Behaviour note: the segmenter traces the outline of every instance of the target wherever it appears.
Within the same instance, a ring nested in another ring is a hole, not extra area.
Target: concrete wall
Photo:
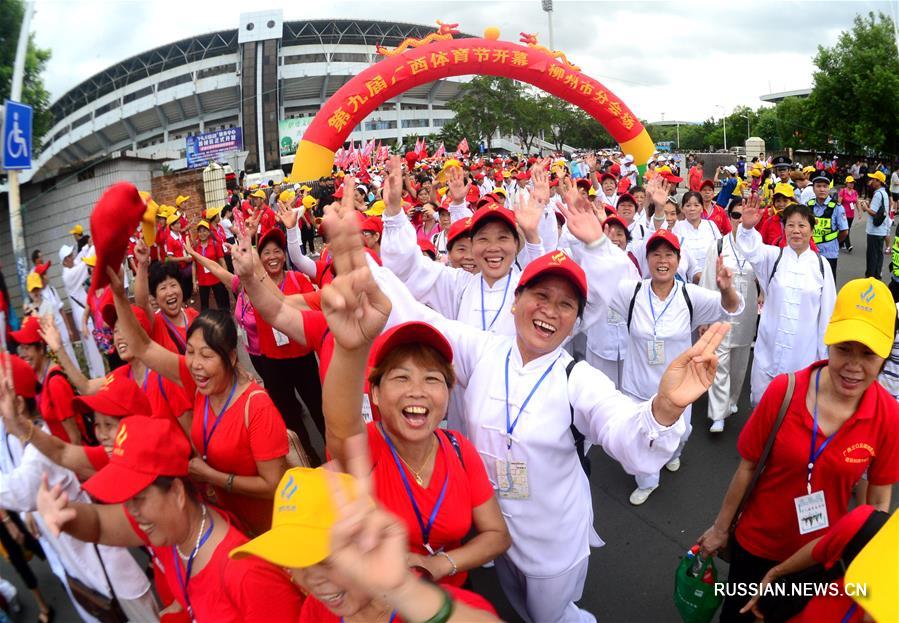
[[[61,296],[65,297],[65,291],[62,284],[58,251],[63,245],[74,241],[68,232],[76,224],[81,223],[88,234],[90,229],[90,213],[104,190],[112,184],[121,181],[131,182],[141,190],[150,190],[153,173],[159,170],[159,164],[153,161],[121,158],[103,162],[72,175],[57,178],[34,184],[27,184],[22,187],[23,218],[28,266],[30,270],[30,255],[34,249],[41,249],[45,260],[54,261],[49,274],[53,286],[57,288]],[[22,294],[19,290],[15,269],[9,230],[9,216],[7,196],[3,194],[0,205],[0,261],[13,304],[21,317]]]

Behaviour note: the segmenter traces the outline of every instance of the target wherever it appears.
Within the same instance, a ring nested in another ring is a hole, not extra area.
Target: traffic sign
[[[6,100],[3,131],[2,165],[4,169],[11,170],[29,169],[32,165],[32,107],[27,104]]]

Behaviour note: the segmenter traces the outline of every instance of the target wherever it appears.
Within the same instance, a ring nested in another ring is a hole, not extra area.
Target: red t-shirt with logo
[[[712,221],[717,227],[723,237],[732,232],[732,228],[728,214],[725,210],[713,202],[712,204],[713,208],[712,213],[709,215],[703,208],[702,215],[703,219]]]
[[[123,377],[132,380],[139,385],[149,400],[153,417],[165,417],[177,420],[186,411],[191,410],[193,401],[186,393],[185,389],[154,371],[149,369],[145,379],[135,379],[130,363],[115,369],[110,374],[116,377]]]
[[[284,359],[300,357],[309,354],[312,350],[310,346],[300,344],[290,339],[285,335],[279,340],[287,342],[279,345],[273,327],[265,321],[261,314],[255,313],[261,355],[275,359]],[[281,282],[278,286],[282,293],[287,296],[314,292],[314,287],[306,275],[295,271],[287,271]]]
[[[459,455],[443,429],[435,432],[440,445],[436,453],[433,472],[427,487],[418,485],[409,469],[400,461],[400,466],[405,472],[423,520],[426,526],[446,480],[447,489],[429,536],[430,545],[435,552],[442,549],[448,552],[460,546],[463,538],[471,531],[473,509],[488,501],[494,494],[482,460],[472,444],[458,432],[452,432],[459,446]],[[367,426],[374,485],[376,498],[386,508],[403,519],[409,534],[409,547],[411,552],[427,556],[429,552],[424,548],[422,531],[396,462],[377,423],[373,422]],[[461,587],[467,577],[467,573],[461,572],[441,579],[441,583]]]
[[[198,242],[194,250],[204,257],[215,262],[223,258],[223,254],[221,249],[211,237],[205,245]],[[213,273],[200,263],[195,261],[195,267],[197,278],[197,284],[200,286],[212,286],[220,282]]]
[[[73,403],[75,396],[74,391],[64,374],[61,367],[57,365],[52,365],[48,369],[44,379],[37,379],[44,384],[37,398],[40,413],[53,435],[70,444],[71,440],[62,425],[63,421],[74,418],[83,438],[86,433],[83,418],[75,411]]]
[[[248,538],[237,529],[225,514],[229,524],[228,531],[205,566],[191,577],[186,587],[195,620],[199,622],[234,623],[294,623],[300,617],[303,601],[303,597],[286,572],[254,556],[230,560],[228,552],[248,542]],[[134,530],[152,551],[159,567],[163,570],[168,587],[183,609],[187,611],[187,601],[175,566],[179,565],[183,576],[185,568],[171,547],[154,547],[133,519],[125,510]]]
[[[194,395],[191,442],[201,456],[206,453],[206,464],[219,471],[240,476],[259,476],[256,463],[285,457],[288,453],[287,431],[282,417],[263,388],[252,382],[239,396],[235,396],[215,427],[216,414],[210,406],[206,426],[208,445],[204,444],[204,416],[207,397],[197,392],[196,385],[187,367],[185,357],[179,357],[179,369],[182,385],[189,395]],[[273,499],[256,498],[211,486],[215,503],[233,514],[254,534],[258,535],[271,528]],[[210,492],[210,486],[201,483],[200,488],[203,493]]]
[[[151,339],[170,351],[180,354],[184,354],[187,340],[186,333],[190,324],[199,314],[195,309],[184,306],[183,311],[185,321],[184,326],[175,325],[162,311],[157,311],[153,316],[153,323],[150,334]]]
[[[825,365],[825,360],[795,373],[795,391],[765,467],[736,527],[736,536],[741,546],[754,555],[771,560],[783,561],[807,543],[824,534],[822,530],[800,535],[794,499],[806,495],[813,418],[806,405],[806,397],[815,371]],[[846,514],[854,486],[866,471],[870,485],[891,485],[899,480],[899,405],[876,381],[864,392],[857,410],[840,428],[815,462],[812,477],[812,491],[824,491],[828,519],[831,526]],[[758,461],[777,416],[787,385],[787,375],[780,375],[772,381],[738,438],[738,450],[742,458],[754,464]],[[827,439],[819,429],[816,439],[816,449]]]
[[[298,623],[340,623],[343,619],[333,613],[323,604],[310,594],[304,602]],[[455,601],[465,604],[473,608],[491,613],[495,616],[496,612],[492,605],[483,597],[473,592],[451,586],[444,586],[443,587]],[[403,619],[398,616],[393,619],[394,623],[403,623]]]

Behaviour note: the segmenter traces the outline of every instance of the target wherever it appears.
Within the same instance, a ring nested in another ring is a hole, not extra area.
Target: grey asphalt
[[[599,621],[629,623],[680,621],[673,604],[674,575],[679,559],[713,521],[732,475],[739,461],[736,444],[739,432],[749,416],[747,382],[740,403],[740,412],[728,419],[725,431],[717,436],[708,432],[704,397],[694,405],[693,434],[685,449],[680,470],[676,474],[663,471],[661,485],[643,506],[633,507],[627,500],[635,485],[633,479],[599,449],[594,448],[590,455],[593,466],[591,481],[596,530],[607,545],[593,551],[581,606],[595,615]],[[35,559],[30,563],[38,575],[43,590],[56,611],[56,621],[78,621],[61,586],[44,563]],[[842,253],[838,267],[838,286],[853,278],[863,276],[865,246],[864,223],[858,220],[851,231],[855,249],[853,254]],[[479,569],[472,574],[474,588],[489,598],[506,621],[519,620],[503,597],[493,569]],[[5,560],[0,560],[0,576],[14,583],[19,590],[23,611],[12,619],[24,622],[36,621],[36,606],[15,572]],[[884,256],[884,274],[888,274],[888,257]],[[721,563],[719,569],[725,578],[727,566]],[[894,490],[894,509],[899,492]]]

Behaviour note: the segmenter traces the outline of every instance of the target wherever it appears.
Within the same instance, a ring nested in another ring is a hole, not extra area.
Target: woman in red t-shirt
[[[276,405],[288,428],[297,433],[310,464],[317,466],[323,463],[312,442],[302,416],[304,404],[322,437],[325,433],[322,411],[318,361],[313,350],[306,342],[276,330],[258,312],[244,293],[239,298],[235,311],[242,319],[253,318],[255,343],[251,344],[248,328],[244,323],[245,344],[254,367],[262,379],[272,401]],[[258,248],[260,260],[253,278],[265,283],[285,296],[314,293],[314,289],[308,277],[299,272],[285,270],[286,258],[286,237],[280,229],[270,229],[261,239]],[[236,281],[234,275],[193,250],[189,250],[199,265],[207,268],[219,281],[230,285]],[[297,393],[303,404],[297,399]],[[258,354],[253,352],[258,347]]]
[[[295,623],[298,619],[303,599],[283,570],[257,559],[232,560],[227,556],[231,550],[247,542],[228,514],[202,500],[188,476],[191,448],[171,420],[133,416],[122,420],[109,463],[84,484],[84,489],[103,504],[72,503],[55,487],[49,490],[45,481],[38,493],[38,510],[51,530],[67,532],[79,540],[123,547],[148,546],[165,573],[166,583],[177,601],[160,613],[165,621],[178,614],[177,620],[224,623]]]
[[[381,421],[365,424],[361,418],[362,388],[373,337],[381,334],[391,307],[388,298],[376,288],[367,290],[364,302],[354,291],[354,267],[339,266],[339,275],[322,295],[322,302],[334,340],[334,352],[324,386],[328,453],[342,463],[347,459],[346,440],[355,435],[367,434],[372,464],[376,498],[390,511],[402,517],[409,533],[409,565],[425,569],[436,581],[461,587],[469,570],[489,562],[507,550],[512,541],[480,456],[471,443],[458,432],[436,430],[445,417],[453,380],[452,348],[440,332],[424,322],[409,322],[393,328],[380,339],[369,376],[371,405],[379,411]],[[473,526],[477,534],[463,546],[462,542]],[[354,258],[365,268],[364,256],[358,254]],[[347,262],[345,253],[337,261]]]
[[[885,511],[889,508],[892,485],[899,480],[899,405],[876,379],[892,348],[896,316],[895,305],[884,282],[872,278],[852,280],[840,290],[824,339],[831,357],[795,373],[795,389],[763,470],[736,523],[728,583],[758,583],[768,570],[817,537],[846,514],[853,488],[862,478],[868,478],[867,503]],[[738,449],[742,458],[715,522],[698,540],[705,554],[712,554],[727,545],[730,528],[770,435],[787,392],[787,377],[781,374],[769,386],[740,435]],[[748,599],[726,595],[720,621],[753,621],[752,614],[738,614]]]
[[[287,467],[285,458],[288,452],[287,432],[282,419],[265,391],[237,368],[237,334],[233,319],[225,310],[205,310],[188,328],[186,356],[178,356],[150,340],[131,311],[121,281],[115,274],[110,274],[118,320],[117,326],[134,355],[148,366],[182,387],[193,400],[193,415],[190,431],[190,439],[196,454],[191,460],[191,477],[199,483],[206,498],[233,513],[252,534],[259,534],[271,526],[271,502],[276,484]]]
[[[210,292],[214,295],[217,308],[226,310],[230,310],[230,302],[227,289],[206,266],[194,260],[194,285],[199,294],[201,310],[209,308]],[[221,247],[211,235],[209,222],[202,220],[197,224],[197,235],[198,241],[195,251],[200,255],[216,263],[225,268],[224,254]],[[185,240],[185,252],[192,256],[190,242]]]

